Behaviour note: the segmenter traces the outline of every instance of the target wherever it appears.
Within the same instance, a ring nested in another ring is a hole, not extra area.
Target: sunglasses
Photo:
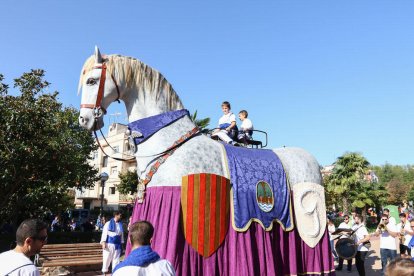
[[[47,234],[46,236],[40,237],[32,237],[33,239],[38,240],[44,242],[46,242],[48,238]]]

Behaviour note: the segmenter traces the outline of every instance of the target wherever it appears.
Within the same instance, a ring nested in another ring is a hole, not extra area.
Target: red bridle
[[[101,74],[99,84],[98,92],[95,104],[81,104],[80,107],[82,108],[86,108],[93,109],[95,117],[99,117],[103,115],[100,112],[101,109],[105,115],[106,113],[106,109],[101,106],[104,90],[106,78],[106,71],[107,67],[105,63],[102,63],[102,65],[98,65],[91,68],[94,69],[101,69]],[[117,92],[118,98],[114,101],[119,101],[120,94],[118,85],[113,75],[111,73],[111,77],[115,85]],[[84,70],[83,74],[87,73]]]

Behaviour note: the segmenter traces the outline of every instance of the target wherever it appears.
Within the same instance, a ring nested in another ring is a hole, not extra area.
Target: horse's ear
[[[96,45],[95,48],[95,63],[102,63],[103,59],[100,52],[98,47]]]

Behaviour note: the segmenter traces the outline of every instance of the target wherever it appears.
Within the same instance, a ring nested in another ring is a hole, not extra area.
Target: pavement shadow
[[[370,276],[373,275],[381,275],[381,260],[379,256],[381,254],[375,250],[370,250],[365,261],[365,265],[366,275]]]

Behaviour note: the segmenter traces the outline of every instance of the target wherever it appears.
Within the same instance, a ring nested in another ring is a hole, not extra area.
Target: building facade
[[[92,155],[93,159],[91,161],[93,166],[98,170],[99,174],[106,172],[109,176],[102,190],[101,181],[97,181],[94,186],[89,189],[76,190],[75,199],[75,204],[76,208],[80,208],[94,210],[99,210],[101,205],[101,194],[103,194],[103,209],[106,211],[118,210],[129,205],[133,205],[134,196],[130,195],[123,195],[118,192],[117,186],[120,182],[119,173],[124,172],[128,170],[132,171],[136,169],[136,162],[135,158],[129,161],[119,161],[111,158],[105,155],[99,147]],[[109,128],[108,135],[104,140],[103,136],[99,138],[99,142],[104,150],[109,156],[126,159],[130,159],[129,150],[129,146],[126,133],[127,126],[119,123],[113,123]]]

